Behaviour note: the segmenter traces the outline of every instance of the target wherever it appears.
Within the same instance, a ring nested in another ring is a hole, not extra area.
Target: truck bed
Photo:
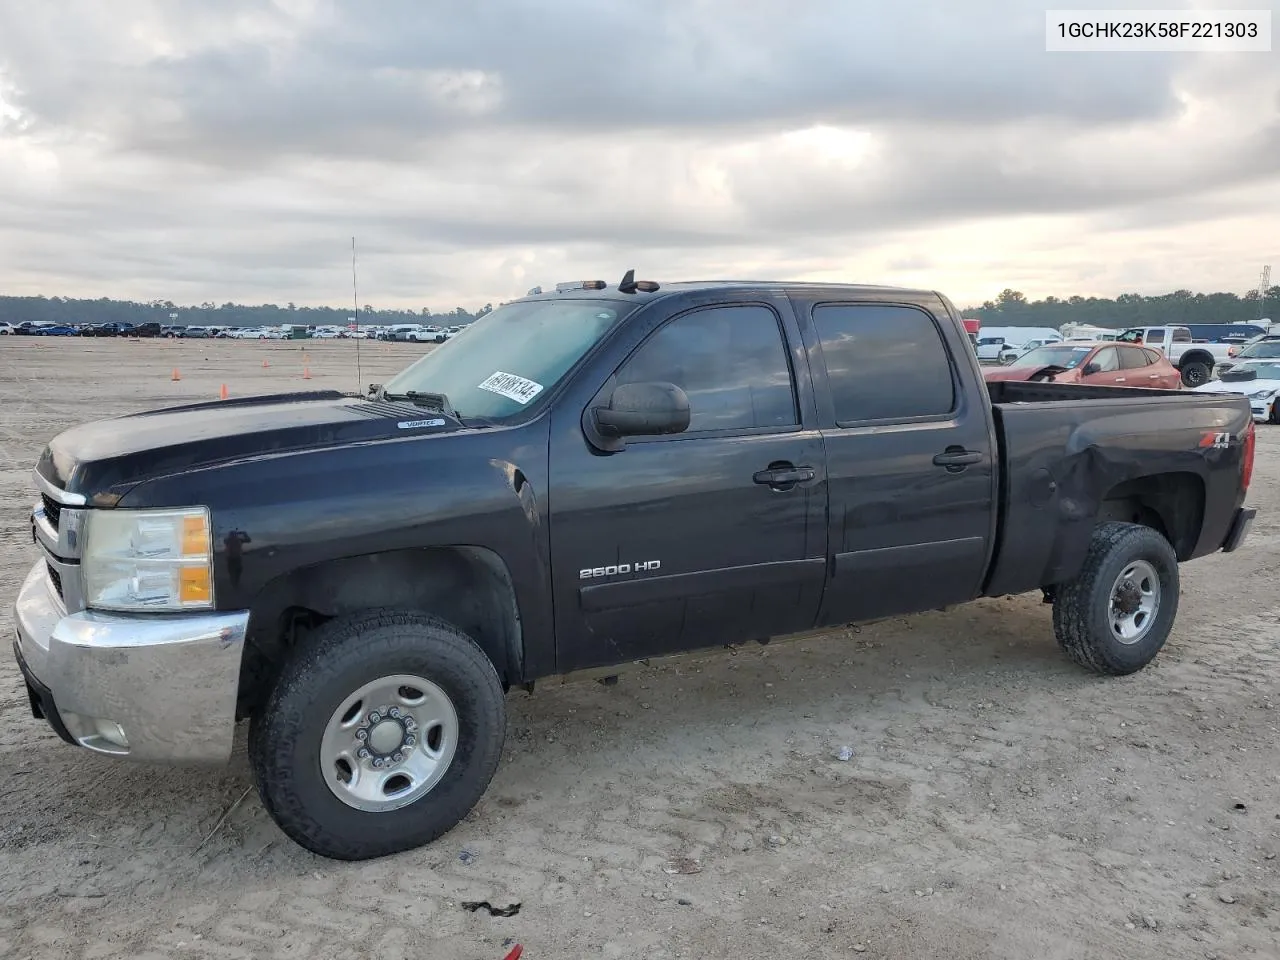
[[[1080,567],[1096,517],[1112,515],[1124,498],[1143,488],[1154,495],[1161,508],[1161,518],[1181,561],[1219,550],[1240,500],[1245,438],[1253,423],[1248,400],[1242,396],[1173,390],[1008,381],[988,382],[1000,459],[997,551],[982,592],[990,596],[1017,594],[1062,581]]]

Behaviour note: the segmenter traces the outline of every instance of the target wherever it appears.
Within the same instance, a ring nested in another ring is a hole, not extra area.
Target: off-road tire
[[[503,687],[490,660],[471,638],[440,618],[413,612],[374,611],[329,621],[308,637],[285,665],[264,706],[251,720],[248,749],[254,777],[264,808],[287,836],[312,853],[338,860],[364,860],[402,852],[429,843],[450,830],[475,806],[497,770],[505,738],[505,703]],[[320,754],[321,739],[332,714],[345,697],[371,679],[408,672],[431,680],[447,693],[458,715],[458,745],[446,773],[429,793],[399,809],[375,813],[355,809],[336,797],[324,780]]]
[[[1165,644],[1177,614],[1180,581],[1176,555],[1167,539],[1153,528],[1132,523],[1104,522],[1095,528],[1082,568],[1074,580],[1058,585],[1053,613],[1054,630],[1059,643],[1070,659],[1087,669],[1100,674],[1119,676],[1136,672],[1152,661]],[[1131,645],[1122,644],[1112,633],[1109,618],[1112,588],[1126,566],[1136,560],[1146,560],[1155,568],[1160,580],[1161,596],[1152,627],[1142,639]]]
[[[1193,388],[1209,382],[1212,372],[1210,366],[1198,360],[1184,364],[1180,369],[1181,377],[1185,386]]]

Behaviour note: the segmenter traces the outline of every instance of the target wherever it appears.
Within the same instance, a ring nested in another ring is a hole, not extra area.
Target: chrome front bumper
[[[15,603],[16,650],[37,717],[43,716],[63,738],[93,751],[141,760],[183,763],[226,763],[232,748],[240,667],[249,616],[248,612],[129,616],[90,611],[67,614],[53,589],[44,559],[29,572]]]

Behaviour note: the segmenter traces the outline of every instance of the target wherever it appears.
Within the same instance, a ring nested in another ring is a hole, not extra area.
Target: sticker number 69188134
[[[534,381],[512,374],[501,371],[496,371],[477,386],[479,388],[505,397],[523,405],[528,403],[538,395],[543,389],[542,385]]]

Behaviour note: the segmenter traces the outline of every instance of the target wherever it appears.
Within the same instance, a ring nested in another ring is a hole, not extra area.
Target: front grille
[[[62,582],[59,574],[52,564],[47,562],[46,564],[49,577],[57,595],[60,599],[64,599]]]
[[[42,504],[45,515],[52,527],[57,530],[59,525],[61,506],[58,502],[48,495],[41,493]]]

